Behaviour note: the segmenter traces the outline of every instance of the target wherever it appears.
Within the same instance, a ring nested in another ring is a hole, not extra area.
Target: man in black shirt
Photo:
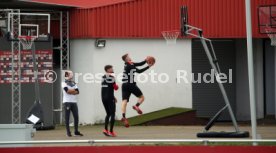
[[[106,74],[103,76],[102,80],[102,84],[101,95],[103,104],[106,112],[105,123],[105,129],[103,130],[103,134],[107,136],[109,136],[116,137],[116,133],[113,130],[114,125],[115,121],[115,117],[116,105],[117,100],[114,95],[114,90],[118,90],[118,86],[115,81],[115,79],[112,75],[113,71],[113,67],[110,65],[106,65],[104,69],[105,69]],[[108,125],[110,121],[110,130],[108,130]]]
[[[129,101],[130,95],[133,94],[138,98],[138,102],[132,108],[137,111],[138,114],[142,114],[143,113],[141,109],[139,107],[143,102],[145,98],[142,92],[136,84],[136,83],[134,80],[135,73],[142,73],[151,67],[153,65],[149,65],[141,69],[136,68],[139,66],[142,66],[147,63],[147,59],[141,62],[137,63],[132,62],[131,59],[128,54],[126,54],[122,56],[122,60],[125,62],[124,71],[123,81],[122,88],[122,101],[123,99],[122,106],[122,120],[120,120],[124,123],[125,127],[129,127],[129,125],[128,121],[126,117],[126,110],[127,104]]]

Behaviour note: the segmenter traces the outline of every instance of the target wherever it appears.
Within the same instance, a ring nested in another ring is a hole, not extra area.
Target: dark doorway
[[[264,42],[264,75],[265,93],[265,105],[264,107],[265,111],[265,116],[275,115],[275,90],[276,92],[275,87],[275,62],[276,64],[275,57],[275,48],[272,46],[271,45],[270,39],[265,39]]]

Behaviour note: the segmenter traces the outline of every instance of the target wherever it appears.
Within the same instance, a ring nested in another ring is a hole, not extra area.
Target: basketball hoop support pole
[[[251,17],[251,1],[249,0],[245,0],[246,12],[246,22],[247,40],[247,51],[248,69],[249,88],[250,107],[251,121],[252,135],[252,139],[257,139],[257,135],[256,128],[257,130],[256,111],[256,104],[255,93],[254,74],[254,67],[253,58],[253,54],[252,31],[252,27],[251,22],[252,24]]]
[[[36,62],[36,53],[35,44],[33,44],[31,48],[32,54],[34,68],[33,66],[34,70],[34,74],[35,84],[35,102],[41,103],[40,98],[39,84],[38,75],[38,68]]]
[[[200,39],[201,43],[202,43],[203,47],[208,59],[211,66],[214,71],[215,75],[217,79],[220,79],[220,75],[221,71],[216,57],[213,45],[211,40],[204,37],[203,34],[203,30],[199,28],[188,25],[183,25],[187,27],[184,29],[189,29],[184,33],[187,35],[195,37]],[[225,102],[225,106],[213,117],[211,119],[208,123],[205,128],[205,131],[208,131],[214,124],[221,114],[225,109],[228,109],[230,116],[236,132],[240,132],[237,122],[230,104],[229,99],[225,90],[224,85],[220,82],[222,81],[217,81],[218,84],[222,94],[223,98]],[[210,45],[210,50],[209,48],[207,44],[208,41]],[[194,33],[192,33],[192,31],[197,31]]]

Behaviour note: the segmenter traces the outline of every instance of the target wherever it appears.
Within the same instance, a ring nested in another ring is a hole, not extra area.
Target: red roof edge
[[[46,4],[51,5],[55,5],[68,7],[72,7],[80,9],[84,9],[95,8],[102,7],[119,4],[119,3],[123,3],[135,1],[137,0],[18,0],[21,1],[33,3]]]

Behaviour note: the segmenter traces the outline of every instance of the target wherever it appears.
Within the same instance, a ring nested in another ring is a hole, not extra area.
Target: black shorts
[[[136,84],[137,83],[123,83],[122,86],[122,100],[127,100],[128,103],[131,94],[133,94],[137,97],[141,97],[143,94],[142,92]]]

